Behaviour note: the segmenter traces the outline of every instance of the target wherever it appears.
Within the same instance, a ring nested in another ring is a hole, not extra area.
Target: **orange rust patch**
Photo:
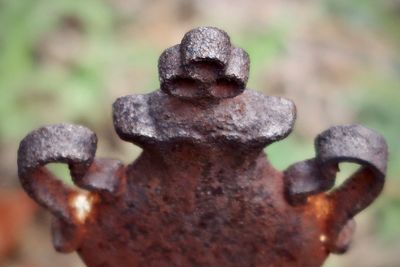
[[[333,209],[331,201],[330,201],[325,193],[321,194],[320,194],[306,198],[309,205],[307,211],[319,220],[325,220],[331,214]]]
[[[331,200],[328,198],[326,193],[322,193],[314,196],[309,196],[307,199],[308,207],[307,205],[306,213],[311,217],[316,218],[320,227],[321,232],[319,236],[319,241],[323,244],[327,243],[329,239],[327,232],[327,227],[326,223],[331,215],[333,211],[333,206]]]

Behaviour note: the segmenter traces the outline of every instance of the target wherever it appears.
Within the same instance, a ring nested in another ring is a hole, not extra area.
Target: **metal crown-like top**
[[[232,45],[229,36],[225,31],[212,27],[200,27],[192,30],[185,34],[180,44],[169,48],[164,51],[160,57],[159,62],[159,72],[161,87],[163,91],[171,95],[183,98],[230,98],[242,93],[245,88],[248,79],[249,69],[249,56],[245,51]]]

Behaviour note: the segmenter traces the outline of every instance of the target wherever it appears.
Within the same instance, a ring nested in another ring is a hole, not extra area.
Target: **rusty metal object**
[[[88,267],[155,266],[320,266],[330,253],[342,253],[348,248],[355,225],[352,218],[378,196],[384,183],[388,153],[385,139],[375,132],[359,125],[334,126],[316,137],[316,157],[294,164],[282,173],[271,166],[263,151],[266,146],[287,136],[292,130],[296,115],[294,103],[283,98],[267,96],[245,88],[249,71],[249,57],[244,51],[231,45],[229,37],[224,31],[209,26],[192,30],[185,35],[180,45],[169,48],[160,56],[159,67],[161,90],[145,95],[130,95],[117,99],[113,107],[114,127],[123,140],[139,145],[144,150],[138,159],[126,167],[117,160],[95,159],[96,137],[90,130],[80,126],[65,124],[44,127],[30,133],[21,143],[18,156],[19,175],[23,186],[30,196],[54,214],[53,239],[56,249],[63,252],[77,251]],[[43,167],[50,162],[68,163],[74,183],[83,190],[68,188]],[[362,167],[342,185],[332,190],[339,163],[344,161],[359,163]]]

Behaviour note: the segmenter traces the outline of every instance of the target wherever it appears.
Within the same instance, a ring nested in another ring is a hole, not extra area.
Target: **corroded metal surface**
[[[355,228],[353,217],[372,202],[382,190],[386,170],[387,147],[384,139],[374,131],[358,125],[348,125],[332,127],[318,136],[315,143],[316,157],[292,165],[285,172],[279,172],[271,166],[263,151],[268,144],[285,138],[292,130],[296,115],[294,103],[283,98],[267,96],[245,88],[249,70],[249,58],[245,51],[233,46],[228,35],[217,28],[203,27],[188,32],[180,44],[167,49],[160,57],[159,66],[161,90],[145,95],[130,95],[117,99],[113,106],[114,126],[120,138],[144,148],[141,156],[128,167],[116,160],[94,158],[97,140],[95,134],[81,126],[65,124],[44,127],[30,133],[21,143],[18,156],[19,175],[23,186],[30,196],[55,215],[52,228],[54,246],[58,251],[67,252],[76,250],[88,267],[155,266],[321,266],[329,253],[343,253],[348,247]],[[84,190],[69,188],[56,179],[43,165],[52,162],[63,162],[69,165],[74,184]],[[361,168],[342,185],[332,190],[339,163],[345,161],[361,164]]]

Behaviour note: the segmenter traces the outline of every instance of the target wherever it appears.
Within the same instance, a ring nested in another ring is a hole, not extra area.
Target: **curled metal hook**
[[[58,124],[40,128],[31,132],[21,142],[18,152],[18,170],[21,183],[28,194],[42,206],[48,209],[55,217],[52,224],[53,242],[56,249],[63,252],[74,251],[78,246],[81,235],[80,228],[83,216],[80,210],[90,207],[79,207],[79,205],[87,205],[87,194],[66,185],[43,166],[49,163],[63,163],[68,164],[73,183],[83,189],[101,194],[105,199],[116,196],[121,189],[122,165],[120,161],[109,159],[94,159],[97,145],[97,137],[91,130],[85,127],[71,124]]]
[[[77,184],[85,174],[93,161],[95,154],[97,142],[97,137],[92,131],[84,127],[70,124],[60,124],[40,128],[32,132],[22,140],[18,152],[18,170],[21,183],[30,196],[43,206],[47,208],[57,216],[70,223],[74,221],[69,205],[69,199],[76,191],[65,186],[62,182],[57,179],[46,169],[41,167],[49,163],[64,163],[68,164],[72,178]]]
[[[297,205],[306,204],[308,197],[330,190],[334,186],[336,174],[338,170],[338,164],[342,162],[353,162],[361,165],[360,169],[355,173],[342,185],[327,194],[328,198],[333,205],[332,216],[330,220],[330,234],[332,238],[331,251],[336,252],[342,252],[348,244],[341,241],[339,246],[335,242],[342,231],[348,231],[347,227],[343,230],[344,225],[358,213],[372,203],[382,190],[386,173],[388,153],[388,149],[385,139],[380,135],[374,131],[360,125],[346,125],[333,127],[318,135],[315,141],[316,154],[315,158],[294,164],[287,169],[284,173],[286,196],[290,203]]]

